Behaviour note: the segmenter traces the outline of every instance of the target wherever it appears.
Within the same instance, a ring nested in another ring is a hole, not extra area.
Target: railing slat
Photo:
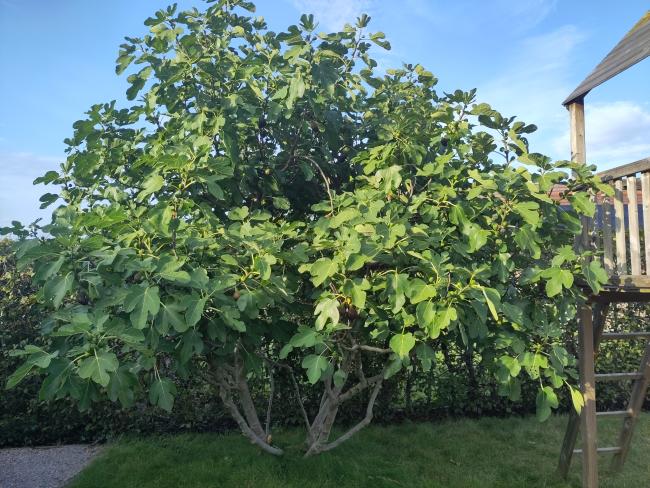
[[[646,172],[650,170],[650,157],[640,160],[611,169],[600,172],[597,174],[603,182],[608,182],[617,179],[624,178],[628,176],[632,176],[638,173]]]
[[[627,259],[625,233],[625,213],[623,197],[623,184],[622,180],[616,180],[614,184],[615,190],[614,200],[615,216],[616,251],[616,265],[618,274],[623,275],[627,274]]]
[[[641,275],[641,262],[639,230],[638,205],[637,196],[636,176],[628,176],[627,180],[628,214],[630,250],[631,274],[634,275]]]
[[[645,269],[646,275],[650,275],[650,172],[646,172],[641,174],[642,196],[643,226],[643,231],[645,254]]]
[[[609,277],[614,273],[613,240],[612,233],[613,217],[613,208],[607,196],[603,204],[603,248],[604,252],[603,265]]]

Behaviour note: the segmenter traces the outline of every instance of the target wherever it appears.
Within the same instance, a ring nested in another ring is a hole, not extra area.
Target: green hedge
[[[79,412],[71,402],[64,400],[48,403],[38,400],[39,378],[31,378],[12,390],[1,390],[0,413],[0,446],[11,446],[104,440],[126,433],[173,433],[185,431],[223,431],[234,427],[210,387],[199,380],[179,381],[178,396],[171,414],[152,408],[145,398],[141,398],[133,409],[125,410],[108,401],[95,404],[90,412]],[[440,352],[438,361],[430,371],[413,370],[397,375],[387,382],[376,405],[376,422],[393,422],[405,419],[431,420],[445,417],[525,414],[534,412],[538,384],[531,382],[522,387],[522,401],[514,403],[498,395],[496,382],[481,368],[479,358],[456,345]],[[40,315],[29,271],[17,272],[9,241],[0,241],[0,383],[3,387],[9,374],[17,367],[19,360],[8,355],[11,350],[39,340],[38,327]],[[638,367],[644,343],[604,343],[598,362],[600,371],[633,371]],[[276,381],[274,421],[280,425],[294,425],[300,420],[289,379],[278,373]],[[616,330],[642,330],[650,308],[638,305],[620,305],[610,313],[610,326]],[[599,409],[620,409],[627,401],[629,384],[606,384],[598,387]],[[360,397],[340,414],[341,421],[352,421],[362,417],[366,399]],[[301,386],[308,409],[316,410],[319,398],[306,382]],[[265,385],[254,385],[262,409],[266,400]],[[568,399],[563,399],[564,409],[570,408]]]

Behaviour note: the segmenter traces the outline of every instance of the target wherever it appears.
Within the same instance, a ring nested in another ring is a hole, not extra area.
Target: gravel
[[[66,483],[86,466],[99,452],[101,448],[97,446],[77,445],[65,445],[67,446],[27,448],[0,449],[0,488],[62,488]]]

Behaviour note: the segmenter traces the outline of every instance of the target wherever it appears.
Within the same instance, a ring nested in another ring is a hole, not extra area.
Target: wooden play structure
[[[559,471],[566,478],[573,455],[582,456],[582,482],[584,488],[598,488],[598,454],[614,454],[613,467],[620,469],[626,460],[635,426],[650,384],[650,332],[608,332],[605,318],[611,303],[650,302],[650,157],[642,160],[599,173],[602,181],[611,184],[614,190],[614,197],[597,196],[599,219],[583,219],[583,230],[579,246],[600,251],[604,266],[610,278],[606,288],[596,295],[591,295],[578,312],[580,381],[585,403],[580,415],[571,413],[560,456]],[[642,18],[563,103],[569,111],[571,132],[571,159],[586,164],[584,97],[594,88],[627,69],[650,55],[650,10]],[[601,341],[621,341],[646,340],[645,352],[637,371],[595,374],[595,363]],[[596,412],[596,383],[600,381],[625,381],[631,383],[631,394],[627,409],[620,411]],[[622,418],[622,426],[617,445],[609,447],[597,445],[597,418],[602,416],[618,416]],[[575,449],[579,431],[581,435],[582,449]]]

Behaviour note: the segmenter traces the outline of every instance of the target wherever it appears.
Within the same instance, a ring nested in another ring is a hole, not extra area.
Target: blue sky
[[[441,90],[477,88],[480,101],[487,102],[504,113],[538,125],[540,130],[532,139],[533,149],[561,160],[568,157],[567,113],[560,103],[648,9],[648,2],[637,0],[622,2],[579,0],[458,0],[454,2],[433,0],[257,0],[258,14],[264,16],[273,30],[281,30],[298,19],[301,12],[314,13],[323,30],[337,29],[364,11],[373,16],[372,29],[384,31],[394,47],[390,52],[376,52],[383,67],[398,66],[403,62],[421,63],[439,77]],[[94,103],[112,100],[125,101],[126,78],[114,75],[114,61],[123,36],[145,34],[144,18],[171,2],[148,0],[112,0],[108,2],[81,0],[0,0],[0,56],[3,65],[0,80],[0,227],[15,219],[28,222],[47,213],[38,209],[38,198],[47,188],[32,186],[32,179],[57,166],[63,158],[63,139],[72,134],[72,124]],[[650,156],[650,58],[593,91],[587,98],[587,155],[601,169]],[[181,0],[179,7],[203,6],[202,0]]]

